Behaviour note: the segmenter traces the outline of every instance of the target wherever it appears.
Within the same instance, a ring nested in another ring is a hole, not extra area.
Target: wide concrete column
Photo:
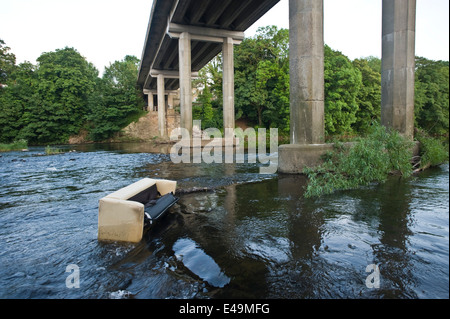
[[[382,5],[382,70],[381,77],[382,85],[381,108],[381,122],[384,126],[395,129],[403,135],[412,138],[414,134],[414,104],[415,74],[415,31],[416,9],[416,0],[383,0]]]
[[[223,117],[224,129],[230,128],[234,130],[235,126],[235,116],[234,93],[234,42],[232,38],[229,37],[224,39],[223,46]]]
[[[290,48],[290,122],[291,144],[316,144],[324,142],[325,129],[324,128],[324,43],[323,20],[323,0],[289,0]]]
[[[179,41],[179,60],[180,70],[179,74],[180,78],[180,103],[181,123],[181,127],[187,129],[192,137],[192,103],[191,66],[191,38],[189,33],[184,32],[180,34]]]
[[[166,135],[166,116],[165,95],[165,90],[164,77],[161,73],[157,77],[157,87],[158,109],[158,125],[160,136],[161,137],[165,137]]]
[[[290,132],[291,144],[279,146],[278,172],[283,173],[296,174],[303,173],[304,168],[318,165],[321,160],[321,155],[332,149],[332,145],[324,144],[325,136],[324,111],[324,65],[323,0],[289,0],[290,36]]]

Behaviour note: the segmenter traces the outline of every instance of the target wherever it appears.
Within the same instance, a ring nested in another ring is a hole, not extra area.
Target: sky
[[[36,59],[43,53],[66,47],[73,47],[102,73],[109,64],[122,59],[128,54],[141,58],[149,18],[153,0],[0,0],[0,37],[17,57],[17,64],[26,61],[36,64]],[[324,0],[324,40],[332,49],[340,51],[351,59],[372,56],[381,57],[381,0]],[[416,31],[416,55],[435,60],[449,60],[449,0],[417,0]],[[289,28],[288,7],[289,0],[281,0],[276,6],[245,32],[247,37],[254,36],[259,26],[276,25],[280,28]]]

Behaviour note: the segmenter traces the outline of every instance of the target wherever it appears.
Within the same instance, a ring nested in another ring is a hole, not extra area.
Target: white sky
[[[35,64],[38,57],[44,52],[52,51],[68,46],[76,49],[99,69],[100,73],[112,62],[123,59],[127,55],[134,55],[141,58],[147,26],[153,0],[0,0],[0,37],[16,56],[18,64],[26,60]],[[352,59],[370,56],[381,56],[381,0],[324,0],[325,20],[325,41],[332,49],[340,51]],[[417,0],[416,35],[416,55],[435,60],[449,60],[449,0]],[[288,0],[282,0],[278,4],[247,31],[245,36],[253,36],[258,26],[276,25],[282,28],[289,28],[288,11]]]

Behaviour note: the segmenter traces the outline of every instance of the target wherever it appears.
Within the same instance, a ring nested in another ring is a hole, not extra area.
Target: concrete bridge
[[[154,0],[141,61],[138,79],[138,85],[149,94],[156,94],[158,98],[158,105],[165,105],[165,95],[174,90],[180,89],[181,126],[192,132],[192,95],[191,78],[222,50],[223,57],[223,108],[224,128],[235,128],[233,47],[244,39],[244,32],[255,22],[276,4],[280,0]],[[290,130],[291,144],[279,147],[279,171],[286,173],[300,173],[305,165],[314,165],[320,156],[330,146],[324,143],[325,134],[324,115],[324,59],[323,0],[289,0],[290,42]],[[416,0],[382,0],[382,95],[381,116],[382,124],[412,138],[414,121],[415,22]],[[165,124],[165,107],[158,107],[160,136],[167,135]]]

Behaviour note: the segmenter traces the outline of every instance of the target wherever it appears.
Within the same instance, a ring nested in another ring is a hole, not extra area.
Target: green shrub
[[[447,147],[438,139],[433,138],[428,136],[423,132],[419,132],[416,135],[417,140],[420,142],[420,153],[421,157],[420,162],[420,169],[424,169],[431,166],[436,166],[448,162],[449,158],[448,144]]]
[[[394,131],[390,132],[384,127],[375,124],[367,137],[358,137],[352,145],[339,143],[335,143],[335,150],[325,155],[323,164],[313,168],[305,168],[304,173],[309,177],[309,182],[304,197],[313,197],[332,193],[337,190],[342,190],[353,189],[362,186],[368,185],[374,182],[384,182],[391,173],[400,174],[405,177],[409,177],[412,173],[411,152],[414,143]]]
[[[0,144],[0,152],[12,151],[17,150],[27,149],[28,148],[27,141],[22,139],[21,140],[17,140],[12,143],[8,144]]]
[[[45,153],[46,155],[50,155],[61,154],[65,152],[61,149],[52,147],[48,145],[48,147],[47,145],[45,149]]]

